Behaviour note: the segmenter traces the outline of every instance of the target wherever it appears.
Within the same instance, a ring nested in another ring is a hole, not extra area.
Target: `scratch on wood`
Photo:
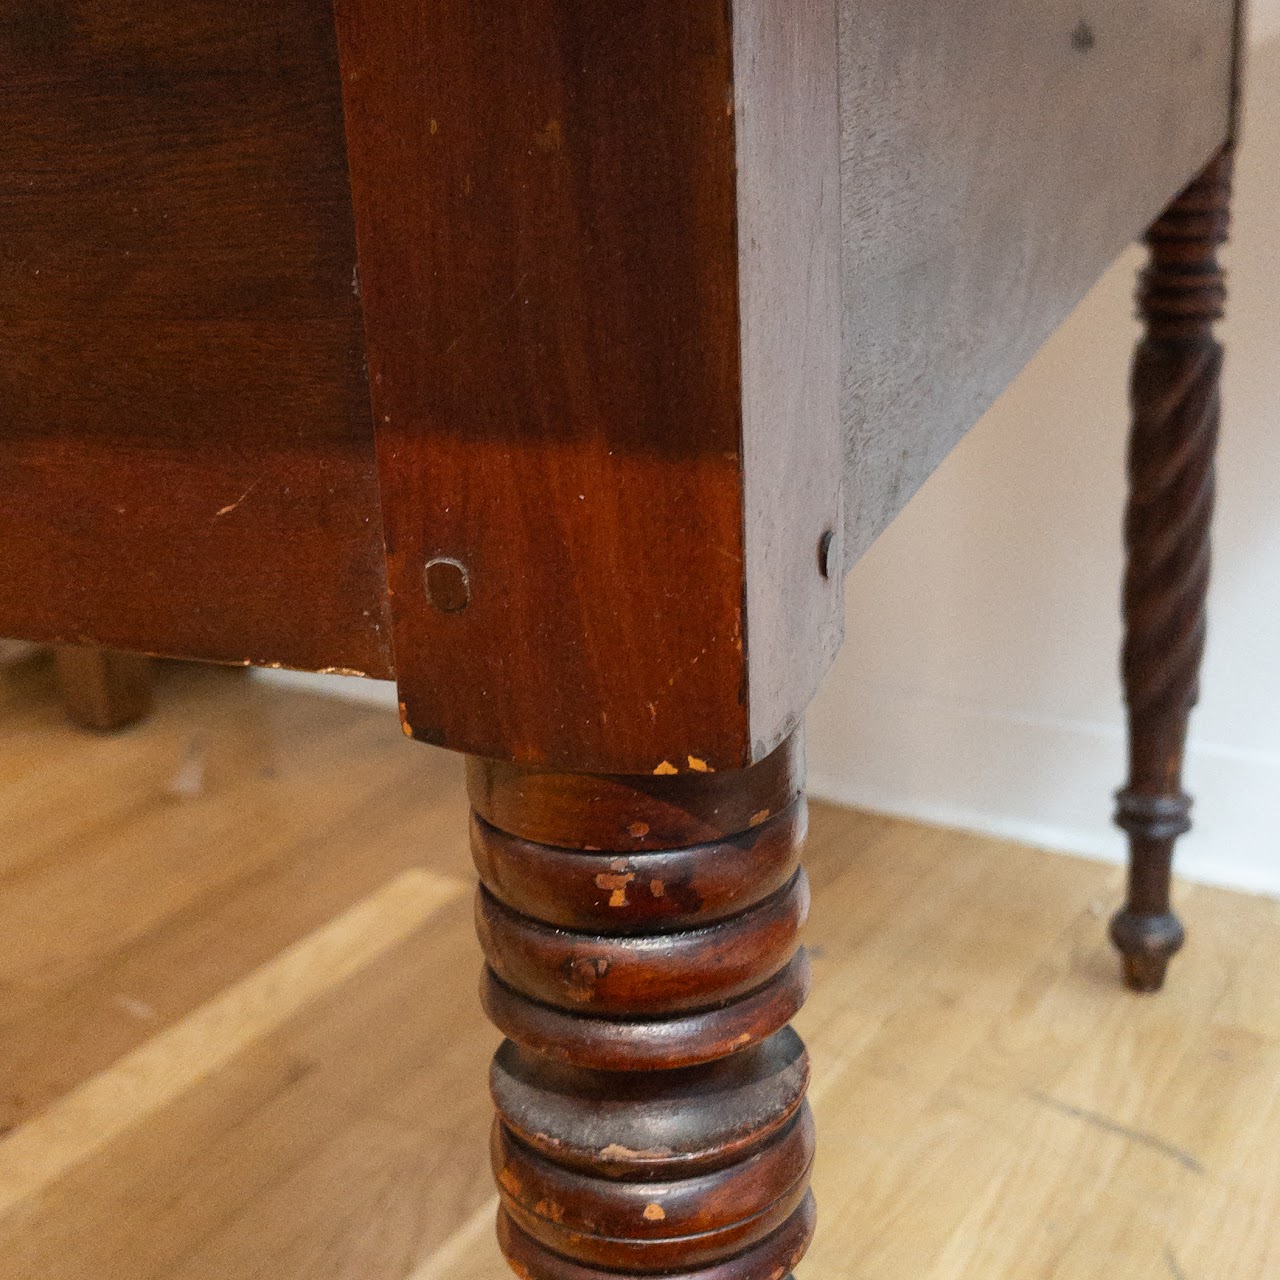
[[[672,1150],[668,1148],[631,1149],[618,1144],[611,1144],[600,1151],[600,1158],[605,1161],[616,1161],[657,1160],[669,1158],[672,1154]]]
[[[252,483],[236,501],[220,509],[216,514],[215,519],[223,517],[236,510],[250,495],[261,484],[261,477]]]
[[[1150,1133],[1121,1124],[1101,1114],[1060,1101],[1039,1091],[1029,1091],[1027,1096],[1041,1104],[1062,1114],[1082,1121],[1100,1130],[1126,1139],[1176,1161],[1184,1168],[1199,1176],[1204,1176],[1206,1172],[1201,1162],[1192,1154]]]
[[[476,332],[482,332],[499,316],[516,301],[530,274],[526,272],[518,277],[509,296],[502,301],[488,308],[473,327],[456,335],[443,349],[442,356],[449,356],[465,341]]]

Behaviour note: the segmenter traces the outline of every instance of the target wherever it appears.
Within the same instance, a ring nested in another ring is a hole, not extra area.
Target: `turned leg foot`
[[[1111,938],[1122,954],[1124,975],[1127,985],[1137,993],[1151,993],[1159,991],[1164,983],[1170,959],[1182,948],[1186,935],[1180,921],[1172,912],[1143,916],[1125,908],[1114,917],[1111,927]]]
[[[797,748],[789,744],[757,767],[737,774],[591,778],[472,761],[473,849],[481,880],[476,916],[487,963],[483,992],[487,1013],[507,1037],[494,1062],[491,1084],[499,1117],[493,1134],[493,1161],[501,1196],[500,1241],[514,1272],[528,1280],[614,1280],[657,1275],[690,1280],[782,1280],[805,1252],[814,1229],[814,1207],[808,1187],[814,1152],[814,1126],[805,1098],[809,1068],[803,1045],[787,1024],[807,994],[808,966],[796,938],[808,910],[808,884],[798,858],[806,824]]]
[[[1141,280],[1139,299],[1147,330],[1135,356],[1132,388],[1133,418],[1129,458],[1130,497],[1126,520],[1125,640],[1123,674],[1129,716],[1130,779],[1118,798],[1117,822],[1131,839],[1128,902],[1112,923],[1111,936],[1123,955],[1126,980],[1134,991],[1155,992],[1162,986],[1169,961],[1184,943],[1184,929],[1171,911],[1170,890],[1174,842],[1190,828],[1191,799],[1182,792],[1181,775],[1189,715],[1197,699],[1199,670],[1204,649],[1215,453],[1220,415],[1219,389],[1223,352],[1212,331],[1222,312],[1226,289],[1215,251],[1226,238],[1232,157],[1227,149],[1179,197],[1147,234],[1152,258]]]

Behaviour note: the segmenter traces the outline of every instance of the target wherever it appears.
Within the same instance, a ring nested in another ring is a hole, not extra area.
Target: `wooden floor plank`
[[[423,925],[446,903],[466,892],[463,884],[422,870],[408,871],[170,1028],[152,1038],[0,1140],[0,1216],[42,1190],[86,1158],[233,1060],[254,1042],[273,1032],[331,987],[340,984]]]

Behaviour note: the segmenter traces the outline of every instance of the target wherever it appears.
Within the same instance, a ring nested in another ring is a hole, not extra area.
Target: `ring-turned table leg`
[[[507,1037],[493,1065],[492,1088],[499,1115],[492,1153],[501,1196],[500,1239],[513,1270],[527,1280],[616,1280],[653,1274],[691,1280],[780,1280],[800,1260],[812,1235],[815,1208],[808,1187],[814,1150],[813,1122],[805,1100],[808,1057],[788,1022],[806,997],[809,966],[796,938],[808,910],[808,883],[798,861],[806,823],[798,745],[791,742],[751,769],[735,773],[632,778],[562,774],[472,760],[473,848],[482,884],[477,903],[478,927],[488,963],[483,992],[488,1014]]]
[[[1189,714],[1197,699],[1199,671],[1204,648],[1222,348],[1212,329],[1223,313],[1226,286],[1216,255],[1227,234],[1232,153],[1226,148],[1174,202],[1147,235],[1151,256],[1138,296],[1147,331],[1136,353],[1132,384],[1133,420],[1129,459],[1130,497],[1126,520],[1127,570],[1124,594],[1125,634],[1123,673],[1130,730],[1130,777],[1118,798],[1117,823],[1129,834],[1131,854],[1128,902],[1112,923],[1111,935],[1124,957],[1126,979],[1133,989],[1149,993],[1162,987],[1168,962],[1184,943],[1183,929],[1170,906],[1171,867],[1175,840],[1190,828],[1191,799],[1182,791],[1181,774]]]

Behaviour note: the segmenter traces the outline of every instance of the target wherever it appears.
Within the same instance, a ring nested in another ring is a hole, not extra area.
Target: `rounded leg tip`
[[[1152,994],[1160,991],[1164,984],[1169,962],[1166,956],[1124,955],[1123,962],[1125,983],[1132,992],[1143,994]]]
[[[1160,991],[1164,984],[1169,962],[1184,944],[1185,936],[1181,923],[1170,913],[1154,916],[1142,916],[1123,910],[1115,917],[1111,926],[1111,938],[1123,955],[1124,975],[1127,986],[1135,992],[1147,994]]]

